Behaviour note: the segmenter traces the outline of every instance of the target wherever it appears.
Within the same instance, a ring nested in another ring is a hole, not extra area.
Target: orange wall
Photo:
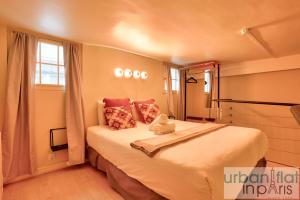
[[[83,83],[85,106],[85,113],[87,126],[96,125],[97,123],[97,106],[96,101],[105,97],[129,97],[132,99],[140,99],[155,98],[163,113],[166,112],[166,95],[164,94],[164,83],[163,76],[165,72],[165,68],[161,62],[148,58],[108,48],[84,45],[83,52]],[[148,71],[149,77],[147,80],[136,80],[133,78],[128,79],[124,78],[116,78],[114,75],[114,70],[116,67],[135,69],[142,71],[143,70]]]

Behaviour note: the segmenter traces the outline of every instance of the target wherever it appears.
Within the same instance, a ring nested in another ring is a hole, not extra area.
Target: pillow
[[[139,108],[139,104],[154,104],[155,102],[155,100],[153,99],[147,99],[149,100],[139,101],[133,101],[133,103],[135,107],[135,109],[137,113],[139,120],[145,123],[143,115],[140,111]]]
[[[98,105],[98,109],[97,107],[98,113],[98,124],[102,126],[106,125],[107,124],[106,121],[104,114],[104,108],[105,104],[101,101],[97,101]]]
[[[141,113],[143,117],[143,122],[147,124],[153,123],[152,122],[160,113],[159,106],[155,104],[146,104],[142,103],[144,104],[138,104],[139,110]]]
[[[128,98],[104,98],[103,101],[104,105],[105,103],[104,108],[109,107],[119,107],[123,106],[126,109],[132,114],[130,104],[131,106],[130,99]],[[108,121],[106,117],[105,118],[105,124],[108,125]]]
[[[107,120],[108,124],[109,127],[114,130],[118,130],[122,129],[131,128],[135,127],[136,123],[136,122],[133,118],[131,112],[129,111],[124,107],[107,107],[105,108],[104,109],[104,114]]]
[[[128,98],[104,98],[103,101],[105,104],[104,108],[109,107],[119,107],[123,106],[124,107],[130,111],[131,111],[130,104],[130,99]]]

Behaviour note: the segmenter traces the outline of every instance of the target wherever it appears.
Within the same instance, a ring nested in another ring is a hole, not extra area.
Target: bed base
[[[107,160],[101,156],[98,152],[91,147],[88,147],[88,158],[91,165],[97,169],[102,171],[106,173],[107,179],[112,188],[118,192],[125,200],[141,200],[139,199],[148,200],[166,200],[166,198],[158,194],[141,183],[135,179],[130,177]],[[266,167],[266,162],[265,158],[260,159],[255,167]]]

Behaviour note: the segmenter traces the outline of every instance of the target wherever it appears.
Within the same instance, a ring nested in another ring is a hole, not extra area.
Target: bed
[[[228,126],[175,145],[162,149],[152,157],[147,156],[142,152],[131,147],[130,143],[136,140],[157,136],[148,130],[148,126],[142,123],[138,122],[136,128],[113,131],[104,126],[97,126],[89,127],[87,133],[87,141],[89,148],[89,158],[92,164],[98,168],[106,172],[110,171],[109,181],[120,194],[126,199],[164,199],[215,200],[223,199],[223,171],[224,167],[255,167],[265,155],[267,148],[267,140],[265,134],[256,129],[232,126]],[[176,124],[176,132],[184,129],[200,125],[197,123],[173,120]],[[117,172],[117,174],[114,178],[112,171]],[[118,180],[123,183],[118,185]],[[136,191],[137,195],[133,195]]]

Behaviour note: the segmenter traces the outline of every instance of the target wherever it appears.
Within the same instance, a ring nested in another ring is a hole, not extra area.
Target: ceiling
[[[42,33],[85,43],[112,47],[122,49],[162,60],[180,64],[198,62],[209,60],[218,60],[224,63],[228,63],[272,57],[270,54],[246,36],[242,36],[239,31],[244,27],[250,28],[253,35],[278,57],[300,53],[300,0],[294,0],[25,0],[0,0],[0,22],[10,25]]]

